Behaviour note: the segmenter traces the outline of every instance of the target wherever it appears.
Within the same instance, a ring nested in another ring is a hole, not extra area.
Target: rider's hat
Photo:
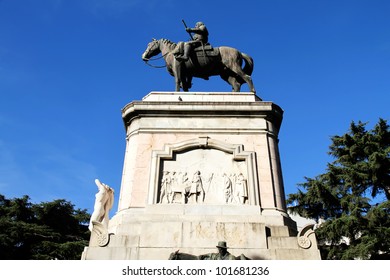
[[[223,248],[227,249],[228,248],[227,245],[226,241],[219,241],[217,246],[215,247],[219,248]]]

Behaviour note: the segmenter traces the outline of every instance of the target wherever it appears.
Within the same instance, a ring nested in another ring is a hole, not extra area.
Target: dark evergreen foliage
[[[326,172],[314,178],[305,178],[306,182],[302,183],[297,193],[289,195],[287,202],[291,211],[307,218],[318,219],[322,218],[326,221],[315,231],[319,240],[322,258],[327,259],[390,259],[390,130],[386,120],[380,119],[372,130],[366,130],[366,123],[358,122],[352,122],[349,131],[341,136],[335,136],[331,138],[332,142],[329,153],[335,160],[328,164]]]
[[[50,202],[44,202],[37,204],[31,203],[28,195],[21,198],[6,199],[3,195],[0,195],[0,259],[7,260],[28,260],[32,259],[39,260],[55,259],[68,260],[75,260],[80,259],[84,247],[88,245],[89,233],[88,228],[88,224],[90,216],[86,210],[75,209],[71,203],[61,199]]]

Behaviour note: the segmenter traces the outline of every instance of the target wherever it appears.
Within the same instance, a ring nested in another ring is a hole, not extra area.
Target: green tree
[[[21,198],[6,199],[3,195],[0,195],[0,259],[21,260],[35,259],[39,260],[50,259],[76,260],[81,258],[81,254],[84,247],[88,245],[89,233],[88,228],[88,224],[90,216],[86,210],[75,209],[73,204],[67,201],[62,199],[36,204],[31,203],[28,195]]]
[[[390,140],[390,130],[386,120],[380,119],[372,130],[366,130],[366,123],[358,122],[352,122],[349,131],[341,136],[335,136],[331,138],[332,142],[329,153],[335,160],[327,165],[326,173],[321,174],[313,178],[306,178],[304,183],[299,184],[298,192],[288,196],[287,202],[291,211],[305,217],[318,220],[322,217],[325,221],[316,231],[317,237],[319,241],[321,254],[323,259],[390,259]]]

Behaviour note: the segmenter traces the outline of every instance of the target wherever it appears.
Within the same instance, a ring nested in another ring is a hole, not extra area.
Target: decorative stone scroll
[[[149,204],[155,204],[159,203],[166,204],[178,203],[183,204],[195,204],[199,203],[212,204],[229,204],[260,205],[256,175],[255,153],[244,151],[243,145],[231,144],[205,137],[197,138],[173,144],[166,144],[163,151],[153,151],[151,176],[149,186]]]
[[[313,242],[312,242],[311,238],[317,238],[315,237],[315,233],[313,230],[314,224],[309,224],[304,227],[298,232],[297,240],[299,247],[303,248],[304,249],[309,249],[312,245]]]
[[[91,233],[90,246],[97,246],[102,247],[107,246],[110,240],[110,235],[112,235],[112,233],[109,233],[106,227],[102,224],[100,222],[92,221],[92,225],[93,225]]]

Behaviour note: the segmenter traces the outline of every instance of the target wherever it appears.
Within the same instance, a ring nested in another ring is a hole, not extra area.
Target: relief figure
[[[194,174],[191,184],[190,192],[189,195],[189,199],[193,200],[190,202],[194,203],[198,203],[198,199],[199,195],[201,198],[201,202],[203,202],[205,193],[203,187],[203,185],[200,171],[196,171]]]
[[[227,204],[232,202],[233,196],[232,183],[229,177],[228,177],[225,172],[223,175],[224,180],[224,184],[223,188],[224,194],[225,203],[227,203]]]
[[[237,177],[235,185],[235,194],[238,198],[240,204],[244,204],[248,196],[247,189],[247,184],[245,179],[242,173],[240,173]]]
[[[171,203],[172,192],[171,185],[171,179],[168,171],[164,171],[163,174],[163,176],[161,182],[160,198],[158,202],[163,203],[164,196],[165,196],[168,203]]]

